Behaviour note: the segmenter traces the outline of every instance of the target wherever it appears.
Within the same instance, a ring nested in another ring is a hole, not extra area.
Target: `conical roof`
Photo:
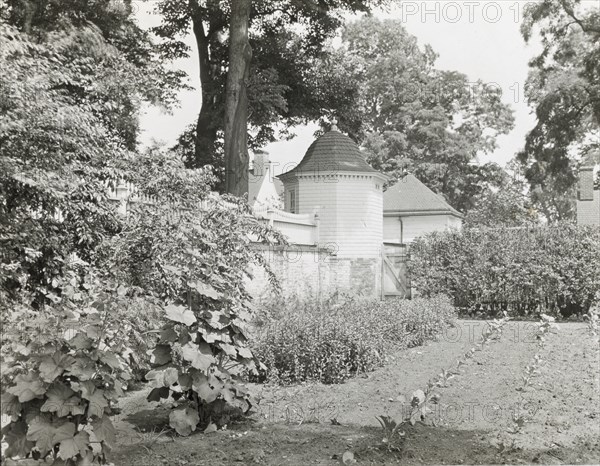
[[[314,141],[308,149],[301,162],[293,169],[278,176],[280,178],[284,178],[302,173],[307,174],[317,174],[323,172],[353,172],[380,173],[367,163],[357,144],[349,137],[340,132],[334,125],[331,131],[325,133]]]
[[[396,213],[401,214],[405,213],[436,214],[451,214],[462,218],[462,214],[449,205],[442,197],[434,192],[419,180],[413,174],[408,174],[401,179],[385,191],[383,195],[383,207],[384,213]]]

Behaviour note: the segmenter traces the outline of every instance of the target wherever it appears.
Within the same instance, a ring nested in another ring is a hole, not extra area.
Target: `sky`
[[[481,1],[465,1],[437,0],[415,1],[405,0],[387,9],[374,11],[374,15],[382,19],[392,18],[401,20],[408,32],[417,37],[420,45],[429,44],[438,55],[437,68],[465,73],[473,83],[478,79],[501,88],[504,102],[509,104],[514,111],[515,125],[511,132],[498,138],[498,148],[493,153],[481,157],[480,162],[494,161],[504,166],[523,146],[526,134],[535,125],[535,117],[524,99],[524,86],[528,70],[528,61],[538,53],[541,47],[534,37],[531,44],[525,44],[519,30],[523,9],[526,2],[515,0]],[[152,140],[163,141],[171,145],[187,125],[195,122],[199,112],[201,101],[199,91],[185,91],[180,93],[180,106],[169,115],[154,107],[146,108],[141,118],[142,133],[140,139],[143,145],[149,144]],[[291,140],[272,143],[263,148],[269,153],[271,160],[277,163],[274,175],[289,170],[300,161],[314,138],[315,124],[296,128],[297,137]],[[174,69],[184,70],[189,76],[189,84],[199,90],[198,65],[193,37],[190,33],[186,39],[193,51],[188,59],[179,60],[171,65]],[[160,24],[160,16],[153,13],[154,1],[140,2],[135,3],[137,21],[144,28]],[[349,21],[358,17],[348,16]]]

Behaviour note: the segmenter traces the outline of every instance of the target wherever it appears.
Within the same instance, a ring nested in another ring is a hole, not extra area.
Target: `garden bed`
[[[405,434],[406,439],[399,451],[389,451],[382,443],[382,430],[374,416],[385,414],[398,417],[406,406],[399,397],[407,397],[442,369],[451,366],[461,354],[472,347],[484,326],[484,322],[462,320],[457,328],[447,330],[439,341],[401,351],[390,357],[386,366],[338,385],[307,383],[287,387],[251,385],[251,390],[263,399],[249,417],[237,422],[232,420],[226,429],[207,434],[196,433],[187,438],[174,437],[171,432],[162,431],[169,412],[155,409],[156,404],[145,402],[145,391],[131,393],[122,403],[122,412],[116,420],[120,443],[113,456],[116,465],[154,465],[305,464],[339,464],[344,451],[352,451],[358,464],[496,464],[501,463],[600,464],[600,444],[599,355],[597,343],[580,323],[563,323],[558,335],[551,335],[542,354],[544,361],[530,391],[523,393],[533,418],[518,434],[508,434],[512,424],[512,410],[518,399],[517,387],[526,365],[536,351],[535,322],[510,322],[499,342],[492,342],[463,368],[463,374],[451,380],[449,386],[440,390],[441,398],[427,420],[428,425],[418,424]]]

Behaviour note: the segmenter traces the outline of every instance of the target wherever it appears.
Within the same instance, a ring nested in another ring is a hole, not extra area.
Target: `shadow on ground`
[[[243,423],[234,426],[230,429],[209,434],[196,433],[186,438],[175,439],[169,434],[147,439],[115,453],[113,460],[116,465],[129,465],[152,466],[165,464],[172,465],[231,465],[250,464],[273,465],[327,465],[340,464],[343,452],[352,451],[357,464],[567,464],[595,464],[600,456],[600,449],[591,438],[581,442],[581,448],[557,448],[550,450],[529,450],[499,445],[492,432],[461,430],[418,425],[405,433],[405,439],[395,442],[392,450],[382,443],[382,429],[368,426],[339,426],[316,424],[293,426],[282,424],[255,424]]]

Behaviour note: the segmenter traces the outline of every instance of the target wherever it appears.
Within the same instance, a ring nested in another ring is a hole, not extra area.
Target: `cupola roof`
[[[315,140],[308,149],[300,163],[293,169],[278,176],[283,179],[292,176],[300,174],[318,174],[324,172],[349,172],[380,173],[367,163],[357,144],[349,137],[338,130],[335,121],[331,130],[325,133]]]

